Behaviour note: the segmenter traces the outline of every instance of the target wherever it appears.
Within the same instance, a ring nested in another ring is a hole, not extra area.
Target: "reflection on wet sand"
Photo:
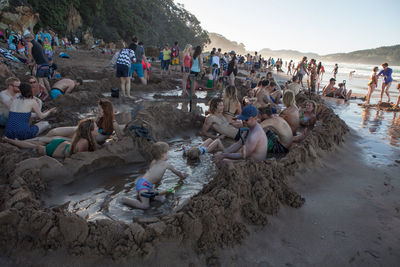
[[[379,110],[376,110],[374,119],[372,120],[370,120],[370,112],[371,112],[370,108],[364,108],[362,112],[362,120],[361,124],[367,126],[369,125],[369,129],[368,127],[370,133],[376,133],[379,129],[382,124],[382,120],[384,119],[383,115],[383,111]]]
[[[391,125],[389,126],[388,133],[390,141],[390,145],[395,146],[399,146],[398,142],[400,138],[400,116],[397,117],[397,112],[394,112],[393,115],[392,122],[391,120]]]

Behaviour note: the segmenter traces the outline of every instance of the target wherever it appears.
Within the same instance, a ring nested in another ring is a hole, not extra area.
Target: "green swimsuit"
[[[63,139],[55,139],[50,142],[50,143],[46,145],[45,149],[46,153],[46,155],[52,157],[54,152],[60,144],[61,144],[67,140]],[[70,144],[66,144],[62,152],[63,157],[65,158],[66,156],[65,152],[67,151],[69,155],[71,154],[70,147],[71,146]]]

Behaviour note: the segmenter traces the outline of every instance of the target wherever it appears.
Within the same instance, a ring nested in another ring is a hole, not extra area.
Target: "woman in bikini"
[[[213,130],[218,133],[225,135],[225,136],[233,139],[237,136],[238,128],[234,127],[223,115],[224,105],[222,98],[213,98],[210,102],[210,114],[208,114],[204,122],[202,130],[202,135],[214,139],[218,137],[217,135],[209,132],[209,130]]]
[[[311,100],[307,100],[306,102],[305,100],[305,108],[301,108],[299,112],[300,124],[302,126],[309,127],[313,127],[317,119],[316,116],[316,104],[315,102]]]
[[[98,133],[98,129],[94,120],[90,119],[84,119],[79,122],[77,127],[73,134],[72,143],[64,139],[55,139],[48,137],[40,137],[34,140],[27,140],[23,141],[10,139],[6,137],[3,137],[3,141],[14,145],[20,148],[36,148],[40,155],[46,155],[50,157],[59,158],[64,158],[69,157],[75,153],[87,151],[96,151],[96,143],[95,138]]]
[[[235,115],[237,115],[241,114],[241,105],[237,97],[237,90],[235,86],[228,86],[225,90],[225,94],[223,99],[224,107],[223,116],[230,122],[232,122],[235,117]]]
[[[368,84],[368,92],[366,96],[366,104],[370,104],[370,99],[374,90],[377,88],[378,81],[378,77],[377,73],[379,69],[377,66],[373,68],[373,72],[370,77],[370,80]]]
[[[122,133],[118,124],[114,118],[114,112],[112,103],[106,99],[100,99],[98,102],[98,116],[101,117],[97,120],[98,131],[99,135],[96,136],[96,140],[98,144],[103,144],[113,133],[115,131],[119,139],[122,138]],[[61,127],[53,129],[48,132],[46,136],[49,137],[60,136],[68,138],[72,137],[76,127],[72,126],[73,127]]]

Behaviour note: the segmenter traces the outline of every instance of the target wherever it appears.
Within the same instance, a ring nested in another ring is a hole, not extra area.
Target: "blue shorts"
[[[49,65],[43,64],[45,65],[39,65],[37,66],[36,77],[39,78],[48,78],[50,74],[50,72]]]
[[[304,74],[298,73],[299,82],[300,81],[302,81]]]
[[[167,71],[169,70],[170,60],[162,60],[161,63],[161,70],[165,70]]]
[[[57,98],[59,95],[63,95],[63,93],[60,89],[56,88],[52,88],[50,92],[50,96],[53,100]]]
[[[126,65],[122,64],[117,64],[116,69],[116,77],[120,78],[121,77],[129,77],[130,71],[130,67]]]
[[[144,77],[143,68],[143,64],[141,63],[132,63],[131,66],[131,73],[132,75],[134,71],[135,72],[137,73],[137,77],[142,78],[140,77]]]
[[[148,190],[149,191],[153,188],[153,184],[148,181],[147,180],[143,178],[139,178],[137,182],[136,183],[136,191],[139,193],[144,190]]]

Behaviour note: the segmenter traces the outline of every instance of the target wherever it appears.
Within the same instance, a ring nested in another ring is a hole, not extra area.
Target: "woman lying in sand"
[[[305,108],[301,108],[299,112],[300,120],[300,125],[303,126],[309,127],[313,127],[317,119],[316,118],[316,104],[315,102],[311,100],[307,100],[306,102],[305,100]]]
[[[3,137],[3,141],[14,145],[20,148],[36,148],[39,154],[46,155],[50,157],[59,158],[65,158],[70,156],[74,153],[88,151],[96,151],[96,143],[95,138],[98,133],[98,129],[94,120],[90,119],[82,119],[78,124],[77,128],[74,132],[72,143],[64,139],[55,139],[47,137],[40,137],[35,140],[26,141],[16,140],[10,139],[6,137]],[[41,145],[47,142],[47,145]]]
[[[114,118],[114,111],[112,103],[106,99],[100,99],[98,102],[98,114],[100,118],[97,120],[97,124],[98,130],[99,135],[96,136],[96,142],[99,144],[103,144],[112,134],[115,131],[119,139],[122,138],[122,133],[120,127]],[[70,127],[61,127],[53,129],[48,132],[46,136],[49,137],[60,136],[68,138],[72,137],[77,127],[74,126]]]
[[[187,157],[188,159],[193,160],[198,160],[200,156],[201,155],[214,152],[218,150],[222,151],[225,149],[221,141],[225,136],[224,135],[220,135],[217,139],[213,140],[214,139],[209,138],[201,144],[198,146],[184,146],[183,149],[183,155]]]
[[[237,97],[237,90],[235,86],[227,86],[225,90],[225,94],[223,100],[224,106],[224,110],[223,114],[226,119],[230,122],[232,122],[233,118],[241,113],[241,105]]]
[[[280,114],[281,117],[284,118],[289,125],[292,130],[294,136],[295,134],[296,136],[296,132],[300,124],[299,110],[297,106],[296,105],[295,97],[293,91],[288,90],[284,92],[283,99],[283,104],[287,107]]]
[[[209,133],[209,130],[213,130],[218,133],[222,134],[228,137],[233,139],[237,136],[238,128],[234,127],[223,115],[224,105],[222,98],[213,98],[210,102],[210,114],[206,118],[203,125],[202,131],[202,135],[212,138],[217,138],[217,135]]]

